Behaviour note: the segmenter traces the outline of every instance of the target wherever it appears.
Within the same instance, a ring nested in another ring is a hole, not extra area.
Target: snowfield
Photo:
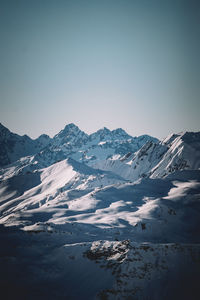
[[[169,299],[199,299],[200,249],[200,133],[187,133],[173,134],[161,141],[148,136],[132,137],[121,129],[111,131],[104,128],[89,136],[73,124],[69,124],[51,140],[44,135],[40,137],[40,146],[20,157],[21,153],[13,154],[18,149],[16,136],[1,124],[0,135],[3,152],[7,151],[7,161],[1,161],[0,178],[0,235],[1,239],[0,256],[1,273],[0,278],[1,293],[5,295],[4,299],[89,299],[148,299],[152,300]],[[13,149],[8,149],[8,140],[15,138],[16,143]],[[30,150],[34,144],[30,139]]]

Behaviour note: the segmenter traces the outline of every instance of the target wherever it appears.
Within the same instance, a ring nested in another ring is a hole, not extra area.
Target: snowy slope
[[[30,139],[28,136],[20,136],[11,132],[1,124],[0,129],[0,166],[6,166],[11,163],[13,163],[21,158],[35,154],[34,161],[39,162],[38,167],[46,167],[56,162],[70,157],[80,162],[88,163],[101,161],[106,159],[115,155],[124,155],[129,152],[135,152],[148,141],[157,141],[157,139],[147,135],[145,135],[138,137],[132,137],[126,133],[123,129],[119,128],[115,130],[111,131],[105,127],[90,135],[88,135],[82,131],[75,125],[71,123],[65,126],[66,127],[52,138],[44,134],[35,140]]]
[[[171,141],[171,138],[168,138],[162,142],[162,145],[166,145],[168,148],[168,150],[157,165],[151,170],[152,175],[150,176],[153,178],[160,177],[178,170],[188,169],[189,170],[196,170],[200,168],[200,132],[185,132],[178,135]]]
[[[23,177],[17,176],[8,178],[0,188],[1,195],[0,202],[0,237],[1,241],[0,256],[1,269],[0,280],[1,292],[7,295],[9,299],[69,299],[75,300],[84,299],[90,300],[95,299],[136,299],[141,300],[145,299],[156,300],[164,299],[183,300],[191,299],[198,300],[199,294],[200,258],[200,171],[185,170],[174,173],[163,179],[155,179],[145,178],[135,183],[126,183],[108,173],[102,174],[70,159],[59,162],[38,172],[28,174]],[[107,185],[109,180],[112,185]]]
[[[193,197],[195,202],[199,195],[198,189],[199,175],[199,133],[183,133],[175,135],[171,135],[161,142],[147,142],[137,153],[129,153],[124,156],[115,155],[110,159],[99,161],[92,168],[71,158],[65,159],[52,164],[50,159],[40,155],[24,157],[0,171],[0,198],[1,224],[17,224],[21,226],[26,219],[21,224],[22,216],[25,210],[25,217],[29,211],[42,210],[46,213],[48,209],[55,213],[56,218],[51,216],[50,220],[54,223],[73,222],[92,225],[100,229],[105,227],[118,228],[124,228],[133,231],[136,236],[139,230],[139,236],[146,231],[140,231],[142,225],[146,219],[150,220],[148,238],[151,242],[151,234],[154,233],[152,239],[159,239],[162,235],[160,231],[158,235],[152,228],[156,227],[158,222],[161,230],[171,216],[163,212],[174,210],[173,206],[165,199],[172,188],[177,186],[181,209],[185,210],[182,198],[186,190],[188,199]],[[70,124],[54,138],[58,144],[72,143],[80,148],[80,140],[84,139],[88,141],[88,137],[74,125]],[[90,141],[108,140],[113,133],[106,128],[89,137]],[[174,226],[178,228],[185,225],[178,219]],[[123,139],[126,133],[117,130],[118,135]],[[165,228],[170,232],[171,223]],[[190,196],[190,187],[193,192],[195,196]],[[61,218],[56,216],[59,208]],[[174,183],[177,179],[179,183]]]
[[[113,184],[125,182],[120,176],[104,171],[96,170],[77,162],[72,159],[68,159],[54,164],[44,169],[34,171],[23,174],[22,173],[8,178],[6,175],[5,180],[2,180],[0,187],[0,202],[1,204],[0,211],[3,216],[2,222],[11,218],[13,221],[13,212],[15,212],[38,208],[44,205],[49,207],[49,203],[53,203],[56,209],[65,198],[67,195],[68,190],[89,190],[90,191],[96,187],[105,186]]]
[[[1,292],[7,294],[9,299],[69,299],[73,300],[116,299],[158,300],[163,299],[183,300],[199,298],[200,252],[200,133],[185,132],[171,135],[160,142],[148,136],[133,138],[121,129],[110,131],[106,127],[89,136],[73,124],[69,124],[51,140],[44,135],[37,139],[38,151],[30,155],[21,157],[0,169],[0,262],[1,266],[0,283]],[[11,148],[7,148],[5,141],[13,138],[9,131],[4,129],[3,148],[10,160]],[[29,139],[27,144],[33,143]]]
[[[127,183],[120,177],[111,173],[90,168],[71,159],[67,159],[41,170],[25,175],[18,175],[2,181],[0,188],[0,210],[1,214],[0,223],[8,226],[17,225],[27,230],[40,230],[48,223],[54,226],[59,224],[67,228],[69,223],[87,225],[88,231],[95,231],[102,238],[119,235],[123,238],[134,236],[136,241],[163,242],[199,242],[199,236],[196,231],[199,227],[200,213],[199,201],[200,193],[200,171],[180,171],[164,179],[143,179],[135,183]],[[184,223],[192,217],[190,222]]]
[[[152,178],[158,178],[163,177],[169,174],[179,170],[196,170],[200,168],[200,132],[185,132],[177,134],[172,134],[159,143],[149,143],[144,146],[135,154],[130,163],[131,167],[141,176],[149,176]]]
[[[74,124],[68,124],[61,132],[54,136],[51,142],[47,147],[37,154],[35,159],[38,160],[43,161],[43,165],[47,166],[59,160],[65,159],[66,157],[70,157],[78,161],[94,165],[100,161],[105,160],[110,157],[117,155],[121,156],[131,151],[133,153],[135,152],[148,141],[158,141],[157,139],[147,135],[145,135],[138,137],[132,137],[123,130],[121,128],[111,131],[105,127],[90,135],[86,134],[82,131]]]
[[[191,170],[195,170],[200,168],[200,132],[186,132],[184,133],[169,135],[167,138],[160,142],[154,142],[150,141],[143,145],[136,153],[128,153],[122,157],[120,156],[112,157],[108,159],[92,163],[89,164],[92,166],[104,170],[109,170],[120,175],[128,180],[134,181],[144,177],[158,178],[163,177],[178,170],[182,170],[186,169]]]

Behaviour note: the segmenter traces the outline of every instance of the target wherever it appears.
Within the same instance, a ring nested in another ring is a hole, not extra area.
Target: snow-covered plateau
[[[68,125],[52,138],[42,135],[36,140],[10,132],[7,128],[0,124],[0,278],[0,288],[2,299],[57,299],[78,300],[107,299],[154,300],[167,299],[178,300],[199,299],[200,291],[199,281],[200,275],[200,132],[183,132],[170,135],[162,141],[147,135],[132,137],[121,128],[111,131],[105,127],[90,135],[86,134],[73,124]]]

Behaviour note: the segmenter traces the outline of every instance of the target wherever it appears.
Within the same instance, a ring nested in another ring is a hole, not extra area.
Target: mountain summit
[[[89,135],[79,129],[79,127],[72,123],[70,123],[62,130],[51,139],[49,136],[43,134],[38,138],[34,140],[25,135],[23,136],[18,135],[11,132],[1,124],[0,129],[0,141],[1,145],[0,154],[0,166],[5,166],[23,157],[30,155],[39,155],[40,160],[42,159],[46,166],[58,160],[68,158],[66,157],[71,157],[77,160],[86,162],[90,160],[98,160],[116,154],[125,154],[128,152],[136,152],[142,145],[148,141],[158,141],[154,138],[147,135],[144,140],[143,136],[136,138],[129,135],[121,128],[111,131],[105,127]]]

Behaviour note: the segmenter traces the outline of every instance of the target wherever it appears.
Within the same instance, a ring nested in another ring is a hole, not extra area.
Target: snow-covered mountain
[[[11,132],[4,126],[0,123],[0,166],[4,166],[9,164],[19,159],[20,158],[25,156],[34,154],[38,152],[43,148],[47,146],[51,139],[48,135],[44,135],[44,134],[37,138],[38,139],[33,140],[29,137],[26,135],[22,136],[15,134]]]
[[[114,157],[94,163],[95,164],[90,163],[91,166],[99,168],[103,170],[109,170],[117,174],[119,174],[126,179],[133,181],[145,177],[156,178],[160,178],[179,170],[196,170],[200,168],[200,132],[184,132],[177,134],[172,134],[170,135],[162,141],[158,142],[154,142],[150,141],[141,147],[137,152],[133,153],[130,152],[122,157]]]
[[[47,146],[43,151],[38,154],[40,157],[45,157],[44,160],[47,161],[47,157],[50,157],[51,163],[64,158],[70,157],[81,162],[88,163],[91,161],[95,163],[100,160],[105,159],[114,155],[123,155],[130,151],[134,153],[143,145],[148,141],[157,141],[157,139],[147,135],[138,137],[132,137],[123,130],[121,128],[111,131],[105,127],[90,135],[86,134],[82,131],[74,124],[69,124],[62,131],[55,135],[50,145]]]
[[[131,151],[133,153],[140,149],[147,141],[151,141],[155,142],[159,140],[147,135],[136,137],[132,137],[120,128],[115,130],[111,131],[105,127],[90,135],[88,135],[82,131],[75,125],[71,123],[65,126],[66,127],[52,138],[44,134],[35,140],[33,140],[27,136],[22,137],[9,131],[8,129],[1,125],[0,130],[0,141],[1,145],[0,162],[0,166],[5,166],[25,156],[35,155],[35,161],[39,161],[44,166],[48,166],[56,162],[70,157],[80,162],[87,163],[91,161],[95,162],[117,155],[121,156]]]
[[[1,267],[0,284],[1,290],[9,295],[7,299],[12,299],[12,290],[16,299],[70,299],[74,300],[85,299],[121,299],[156,300],[165,299],[182,300],[199,298],[200,250],[200,132],[187,132],[169,135],[163,142],[149,136],[131,137],[122,129],[110,130],[106,128],[101,129],[89,136],[73,124],[69,124],[52,139],[44,134],[35,140],[13,134],[1,125],[0,213],[0,236],[1,242],[0,257]]]

